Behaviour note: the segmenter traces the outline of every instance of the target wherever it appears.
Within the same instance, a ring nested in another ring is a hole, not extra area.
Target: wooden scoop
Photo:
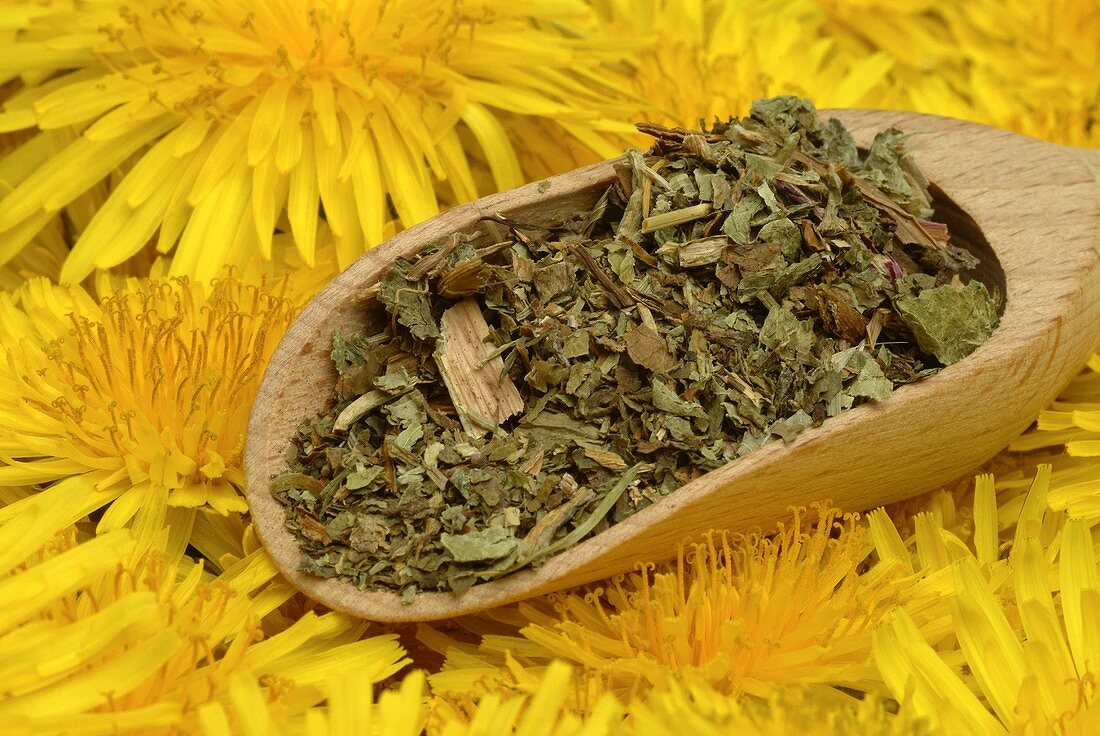
[[[904,386],[882,404],[865,404],[807,430],[789,445],[777,440],[694,481],[620,523],[547,560],[542,566],[476,585],[462,595],[426,591],[407,604],[392,592],[364,591],[338,579],[324,579],[299,572],[298,544],[284,525],[284,509],[269,492],[269,477],[286,469],[286,451],[301,420],[326,410],[337,375],[329,356],[334,329],[349,334],[360,330],[366,307],[363,293],[399,258],[475,225],[480,215],[499,213],[523,222],[547,225],[592,205],[614,177],[611,161],[601,163],[460,206],[403,232],[364,255],[315,296],[286,333],[270,361],[251,413],[245,456],[248,501],[259,537],[286,578],[310,597],[340,611],[374,620],[417,621],[455,616],[622,573],[640,562],[670,557],[684,538],[713,528],[770,530],[794,508],[827,498],[845,510],[863,510],[916,495],[977,468],[1023,431],[1081,367],[1100,337],[1100,153],[1043,143],[994,128],[926,115],[881,111],[848,110],[831,112],[849,128],[860,145],[867,146],[875,132],[894,126],[919,135],[908,139],[907,148],[933,185],[937,218],[947,223],[954,238],[984,261],[976,276],[1007,297],[999,329],[973,354],[932,377]]]

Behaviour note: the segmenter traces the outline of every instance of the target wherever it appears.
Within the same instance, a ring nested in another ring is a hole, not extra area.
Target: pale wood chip
[[[496,351],[489,338],[490,330],[476,300],[469,297],[445,311],[440,322],[441,334],[435,356],[436,362],[464,429],[471,436],[482,437],[488,428],[483,426],[486,419],[497,425],[524,409],[523,402],[518,390],[506,373],[500,356],[489,357]]]

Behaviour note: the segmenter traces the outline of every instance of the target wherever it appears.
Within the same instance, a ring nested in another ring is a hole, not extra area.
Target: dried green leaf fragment
[[[443,533],[440,538],[443,546],[452,556],[456,562],[476,562],[497,560],[516,551],[520,543],[505,526],[493,526],[485,529],[477,530],[458,535]]]
[[[943,365],[950,365],[969,355],[991,335],[998,321],[996,306],[985,285],[977,281],[972,281],[961,288],[949,284],[923,290],[918,295],[897,299],[896,306],[901,317],[912,332],[921,348],[934,355]]]
[[[627,352],[631,359],[636,363],[656,373],[668,373],[678,364],[669,351],[665,342],[655,330],[647,325],[642,324],[631,328],[624,336]]]

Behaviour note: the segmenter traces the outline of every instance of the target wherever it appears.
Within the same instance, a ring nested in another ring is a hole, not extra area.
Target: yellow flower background
[[[754,98],[793,92],[821,106],[899,108],[964,118],[1068,145],[1100,147],[1100,5],[1087,0],[1,0],[0,10],[0,734],[527,734],[1070,734],[1100,733],[1100,354],[1022,436],[979,473],[912,500],[859,516],[822,504],[777,529],[686,540],[678,559],[580,589],[433,626],[391,626],[354,620],[312,604],[283,581],[256,541],[242,492],[241,460],[247,416],[267,359],[298,309],[337,271],[389,235],[457,203],[643,145],[630,123],[644,119],[680,124],[745,112]]]

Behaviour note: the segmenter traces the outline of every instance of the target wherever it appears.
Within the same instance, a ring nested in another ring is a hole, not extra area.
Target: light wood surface
[[[395,260],[459,230],[471,229],[481,213],[498,213],[526,222],[549,223],[592,204],[613,176],[609,161],[461,206],[405,231],[363,256],[317,295],[288,330],[270,362],[251,414],[245,457],[248,498],[257,533],[283,574],[310,597],[349,614],[385,621],[431,620],[462,614],[629,571],[639,562],[670,557],[684,537],[713,528],[771,528],[795,507],[827,498],[845,510],[864,510],[918,494],[977,468],[1023,430],[1082,365],[1100,337],[1100,154],[1043,143],[997,129],[932,116],[884,111],[826,111],[844,122],[863,146],[876,132],[892,125],[923,134],[909,138],[908,149],[936,188],[938,216],[987,261],[979,276],[1006,294],[1006,307],[996,333],[970,356],[930,378],[904,387],[883,404],[866,404],[804,432],[790,445],[777,441],[700,478],[639,513],[530,570],[474,587],[465,594],[423,593],[406,605],[393,593],[361,591],[341,581],[299,573],[297,544],[284,525],[284,508],[269,494],[269,476],[285,469],[285,451],[300,420],[322,411],[332,395],[335,370],[329,358],[332,331],[356,332],[365,309],[361,294]]]

